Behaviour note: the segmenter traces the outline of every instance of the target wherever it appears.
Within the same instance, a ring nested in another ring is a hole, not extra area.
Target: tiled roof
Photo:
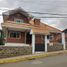
[[[41,23],[39,24],[41,25],[37,25],[37,26],[30,23],[17,23],[10,21],[8,22],[6,22],[2,23],[2,27],[10,28],[21,29],[32,29],[32,32],[38,34],[49,34],[50,32],[55,33],[61,33],[61,31],[48,25]]]
[[[2,13],[3,17],[4,15],[8,16],[17,12],[19,12],[27,17],[32,18],[34,16],[31,15],[23,9],[20,7],[17,8],[12,10],[8,10],[8,11]]]

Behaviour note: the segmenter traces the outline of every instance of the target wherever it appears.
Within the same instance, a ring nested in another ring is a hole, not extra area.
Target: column
[[[3,32],[5,41],[5,44],[7,42],[8,32],[7,28],[3,28]]]
[[[7,43],[8,33],[8,29],[4,29],[5,41],[5,43]]]
[[[63,49],[65,50],[66,49],[65,38],[65,33],[63,31],[62,35],[62,39]]]
[[[26,36],[27,32],[25,32],[25,45],[26,43]]]
[[[47,35],[45,35],[45,52],[47,52]]]
[[[32,34],[32,54],[36,53],[35,52],[35,34]]]

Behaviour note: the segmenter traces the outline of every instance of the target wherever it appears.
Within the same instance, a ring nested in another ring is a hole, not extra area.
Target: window
[[[15,19],[13,20],[17,23],[23,23],[25,22],[21,19]]]
[[[47,39],[52,40],[53,39],[53,35],[49,35],[48,34]]]
[[[19,38],[20,36],[20,32],[16,31],[12,31],[14,32],[10,32],[10,37],[13,38]]]
[[[52,40],[53,39],[53,35],[50,35],[49,39]]]
[[[41,35],[41,40],[44,41],[44,35]]]

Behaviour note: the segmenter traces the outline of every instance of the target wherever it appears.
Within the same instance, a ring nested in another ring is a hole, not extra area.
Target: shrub
[[[5,43],[4,38],[4,34],[2,33],[0,37],[0,45],[4,45]]]

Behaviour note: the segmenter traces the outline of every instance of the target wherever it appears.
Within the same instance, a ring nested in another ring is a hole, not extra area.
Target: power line
[[[35,16],[33,17],[40,18],[67,18],[67,16],[61,17],[63,16],[53,16],[55,17],[49,16],[41,16],[39,17]],[[1,14],[0,14],[1,17],[3,15]]]
[[[28,11],[28,13],[39,14],[44,14],[53,15],[57,15],[66,16],[67,14],[56,13],[52,13],[44,12],[37,12],[33,11],[35,12],[31,11]],[[2,10],[9,10],[7,9],[0,9],[0,10],[4,11]]]
[[[36,14],[43,15],[52,15],[50,16],[43,16],[37,18],[66,18],[67,18],[67,14],[54,13],[41,12],[38,12],[28,11],[28,13]],[[2,10],[9,10],[7,9],[0,9],[0,10],[4,11]],[[1,14],[0,14],[1,17],[3,15]],[[34,17],[36,17],[35,15]],[[53,16],[54,16],[55,17],[53,17]]]
[[[64,16],[65,15],[66,17],[67,14],[63,14],[57,13],[53,13],[41,12],[30,12],[28,13],[39,14],[43,14],[54,15],[59,15]]]
[[[45,17],[36,17],[39,18],[67,18],[67,17],[51,17],[53,16],[49,17],[43,16]]]

